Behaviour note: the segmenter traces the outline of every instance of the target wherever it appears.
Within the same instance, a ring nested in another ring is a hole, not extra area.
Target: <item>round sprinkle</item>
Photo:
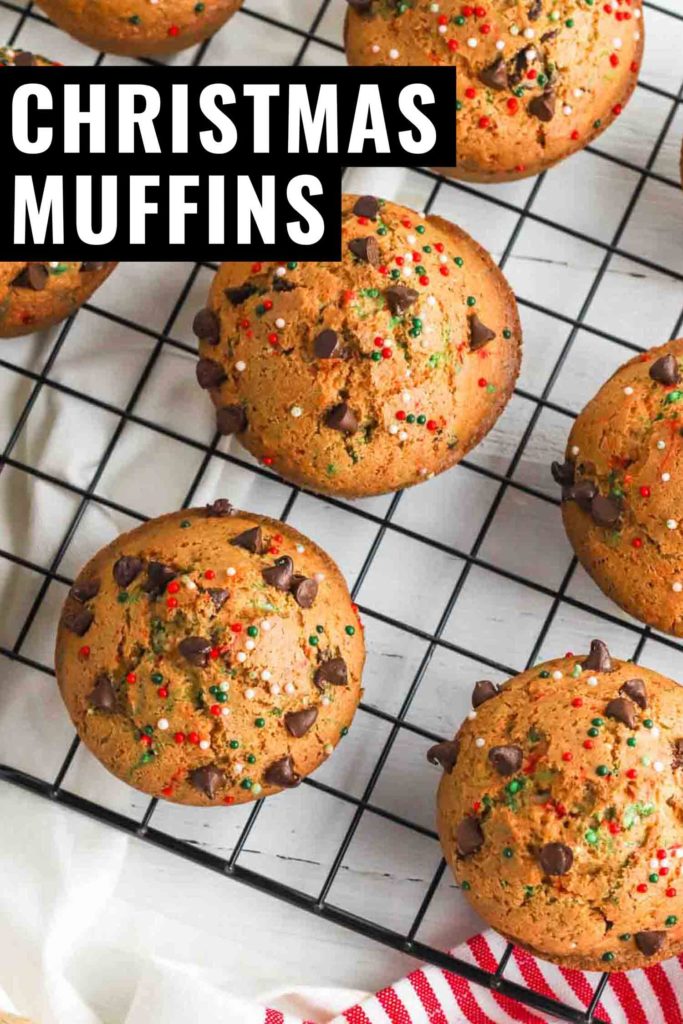
[[[587,680],[586,679],[588,685],[592,686],[596,686],[598,684],[598,680],[596,676],[592,675],[590,676],[589,676]]]
[[[244,695],[246,699],[250,701],[254,699],[256,695],[255,690],[250,688],[246,690]]]
[[[395,60],[399,58],[400,54],[399,50],[393,48],[389,50],[389,55],[390,59]]]
[[[236,575],[236,569],[233,567],[228,567],[226,571],[227,575],[230,577],[232,577]]]
[[[279,329],[283,329],[286,325],[286,321],[282,318],[280,317],[275,320],[275,326]]]
[[[552,674],[552,678],[556,680],[558,680],[562,678],[563,677],[563,673],[559,670],[555,670]]]
[[[475,746],[478,748],[482,748],[485,746],[485,742],[484,738],[478,736],[475,740]]]
[[[199,748],[203,750],[208,750],[210,747],[210,742],[208,739],[204,739],[199,741]]]
[[[678,529],[678,521],[672,518],[669,518],[666,523],[668,529],[673,530]]]
[[[672,584],[672,590],[677,593],[680,593],[683,589],[683,584],[679,581],[677,581]]]
[[[165,718],[160,718],[157,723],[157,728],[162,731],[166,731],[169,727],[169,721]]]
[[[303,409],[299,406],[293,406],[290,411],[291,415],[295,418],[299,418],[303,413]]]
[[[271,679],[271,672],[267,669],[262,671],[261,675],[261,679],[267,682]]]
[[[246,364],[247,363],[242,360],[240,360],[235,363],[235,368],[238,372],[243,373],[246,368]]]
[[[664,450],[666,447],[666,443],[664,440],[661,440],[657,441],[656,446],[658,450]]]
[[[291,694],[295,692],[295,685],[290,682],[289,682],[285,685],[284,689],[287,694]]]
[[[632,386],[627,386],[623,389],[625,395],[629,396],[633,394],[634,390]]]
[[[654,771],[659,772],[658,773],[663,771],[664,769],[664,764],[660,761],[655,761],[652,766],[654,770]]]
[[[474,37],[470,37],[467,41],[467,46],[473,49],[476,48],[478,44],[478,40]]]
[[[661,481],[664,482],[669,482],[671,478],[670,473],[666,472],[665,472],[661,474]]]
[[[247,657],[246,653],[242,652],[238,652],[236,656],[236,660],[240,663],[244,663],[246,661]]]

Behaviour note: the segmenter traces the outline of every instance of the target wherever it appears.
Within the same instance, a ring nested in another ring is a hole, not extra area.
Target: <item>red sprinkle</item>
[[[651,497],[651,491],[649,486],[644,485],[640,487],[640,493],[642,497],[647,498]]]
[[[562,755],[562,760],[566,762],[572,761],[573,757],[573,756],[571,752],[569,751],[565,751]]]
[[[205,571],[204,576],[206,579],[211,580],[215,578],[215,571],[210,569],[209,569]]]
[[[671,898],[676,896],[676,889],[672,887],[670,887],[666,889],[665,894],[667,897]]]
[[[79,648],[79,656],[84,658],[88,658],[91,652],[89,645],[85,645]]]
[[[641,538],[637,537],[633,539],[631,543],[633,548],[638,549],[642,547],[643,542]]]
[[[486,129],[490,127],[491,122],[489,117],[484,115],[479,118],[478,126],[482,129]]]
[[[662,849],[659,849],[656,855],[658,860],[663,860],[667,858],[667,854],[666,850]]]
[[[631,769],[627,770],[626,775],[627,778],[632,780],[636,778],[637,778],[637,773],[636,769]]]
[[[474,88],[470,87],[465,90],[465,94],[466,98],[470,99],[474,99],[476,95],[476,91]]]
[[[517,113],[519,106],[519,101],[514,97],[512,97],[507,100],[507,108],[510,113],[513,114]]]
[[[200,736],[195,732],[193,731],[188,734],[187,738],[193,745],[198,745],[200,741]]]
[[[168,30],[168,35],[171,37],[178,37],[180,30],[177,25],[171,25]]]
[[[126,676],[126,682],[131,685],[136,683],[137,679],[136,674],[132,672],[129,672]]]
[[[584,740],[583,745],[585,749],[591,749],[593,748],[593,744],[592,740],[588,739]]]
[[[479,378],[478,382],[478,386],[481,388],[486,387],[488,381],[484,378]]]
[[[572,699],[571,703],[572,707],[578,708],[583,706],[583,702],[582,698],[578,697],[576,697]]]
[[[234,803],[236,799],[232,796],[226,796],[223,801],[226,805],[230,805]]]
[[[251,269],[253,273],[257,273],[261,272],[262,268],[262,264],[259,262],[257,262],[253,264]]]
[[[242,630],[242,624],[238,623],[235,623],[231,624],[230,628],[233,633],[240,633]]]
[[[436,431],[438,425],[435,420],[429,419],[426,424],[426,428],[431,432]]]
[[[648,886],[644,883],[640,883],[637,887],[637,892],[642,893],[643,893],[647,892]]]
[[[166,599],[166,604],[169,609],[175,609],[178,605],[178,600],[174,597],[170,597]]]
[[[214,716],[219,717],[221,714],[221,708],[219,704],[215,704],[210,707],[210,713]]]
[[[164,787],[162,790],[162,794],[166,796],[168,796],[172,795],[173,790],[171,785]]]
[[[424,286],[430,285],[429,284],[429,277],[426,275],[421,275],[419,279],[419,283]]]
[[[406,418],[406,413],[404,410],[400,410],[396,412],[395,418],[400,421],[404,421]]]
[[[618,823],[614,821],[610,821],[608,826],[609,832],[613,835],[618,834],[621,830],[621,829]]]
[[[180,732],[176,732],[174,735],[174,739],[175,743],[179,745],[184,743],[185,739],[184,733]]]
[[[173,594],[177,593],[180,589],[180,584],[176,581],[172,581],[168,583],[166,590],[169,594]]]
[[[160,687],[157,691],[158,696],[163,699],[167,697],[168,697],[168,689],[164,687]]]
[[[571,136],[570,136],[572,140],[576,141],[580,138],[580,134],[578,130],[577,131],[576,129],[572,131]]]
[[[610,56],[609,60],[612,67],[617,67],[619,63],[619,58],[617,54],[613,52]]]

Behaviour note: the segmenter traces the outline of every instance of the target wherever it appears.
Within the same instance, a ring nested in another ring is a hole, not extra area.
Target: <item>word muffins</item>
[[[483,4],[464,5],[458,0],[441,0],[435,3],[386,0],[350,0],[346,29],[346,52],[352,65],[452,66],[457,72],[457,166],[444,172],[466,180],[489,182],[510,180],[538,173],[587,145],[621,113],[635,86],[643,52],[643,20],[640,0],[617,0],[606,4],[585,0],[523,0],[490,0]]]
[[[40,0],[40,6],[55,24],[84,44],[105,52],[133,56],[161,56],[179,51],[202,41],[217,31],[241,6],[243,0],[164,0],[163,4],[155,0],[102,0],[85,4],[80,0]]]
[[[562,512],[567,535],[580,561],[602,590],[627,612],[647,624],[670,634],[683,635],[683,528],[682,515],[683,443],[681,412],[683,405],[683,339],[676,340],[631,359],[610,378],[577,418],[568,441],[565,463],[552,465],[554,477],[562,489]]]
[[[148,794],[186,804],[221,805],[244,802],[292,787],[324,761],[347,732],[359,699],[364,646],[360,624],[339,570],[322,550],[285,524],[233,510],[223,498],[204,509],[185,510],[153,520],[124,535],[98,553],[81,572],[67,598],[59,626],[56,657],[57,678],[65,702],[82,740],[113,774]]]
[[[513,293],[495,263],[466,233],[441,218],[421,216],[405,208],[371,197],[345,196],[342,217],[343,255],[340,263],[223,263],[214,278],[207,308],[198,313],[193,324],[201,345],[196,377],[216,405],[218,431],[235,436],[255,456],[286,479],[319,492],[354,497],[383,493],[414,484],[452,466],[485,436],[508,402],[518,373],[521,351],[521,331]]]
[[[472,697],[473,710],[452,741],[432,747],[428,757],[445,768],[438,792],[438,829],[445,856],[473,907],[506,938],[555,963],[584,970],[630,970],[680,953],[683,949],[683,836],[680,829],[681,787],[683,780],[683,688],[649,669],[611,658],[604,643],[593,640],[589,656],[569,656],[534,667],[499,687],[488,681],[477,682]]]

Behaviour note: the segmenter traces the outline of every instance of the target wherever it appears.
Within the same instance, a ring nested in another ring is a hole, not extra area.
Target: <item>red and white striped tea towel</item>
[[[420,968],[386,989],[346,1010],[331,1020],[310,1020],[269,1008],[241,1020],[240,1024],[306,1024],[466,1024],[543,1024],[554,1019],[530,1009],[521,1003],[464,980],[454,974],[432,966]],[[683,960],[682,956],[644,970],[612,975],[595,1010],[596,1016],[611,1024],[683,1024]],[[504,977],[538,993],[578,1008],[588,1007],[600,977],[599,973],[587,973],[555,967],[515,947]],[[492,931],[473,938],[453,951],[454,955],[487,971],[494,971],[506,947],[506,942]]]

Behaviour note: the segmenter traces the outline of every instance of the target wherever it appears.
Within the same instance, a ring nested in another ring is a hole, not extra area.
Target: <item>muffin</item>
[[[320,548],[286,524],[235,510],[221,498],[208,506],[165,515],[119,537],[92,558],[71,588],[60,619],[56,653],[57,681],[81,740],[112,773],[145,793],[183,804],[221,805],[245,802],[295,786],[324,761],[347,732],[359,700],[365,646],[357,615],[340,570]]]
[[[680,403],[683,398],[683,339],[677,339],[635,357],[618,369],[579,415],[570,434],[564,462],[552,464],[553,476],[562,489],[562,512],[567,535],[581,563],[603,591],[628,613],[656,629],[679,636],[683,635],[683,525],[680,521],[683,487],[680,494],[678,464],[682,467]]]
[[[93,293],[115,268],[116,262],[91,262],[75,263],[53,262],[35,262],[27,263],[15,262],[11,263],[0,263],[0,337],[11,337],[35,332],[46,328],[72,315]]]
[[[343,198],[341,262],[222,263],[214,279],[207,307],[197,314],[193,327],[200,340],[197,378],[217,407],[217,430],[233,435],[266,466],[272,466],[287,480],[321,493],[350,497],[379,494],[411,485],[450,468],[484,437],[508,403],[520,366],[521,334],[515,299],[504,277],[489,255],[462,230],[438,217],[424,217],[408,209],[368,196]]]
[[[605,4],[576,0],[491,0],[485,5],[463,5],[457,0],[441,0],[437,3],[385,0],[349,0],[345,48],[351,65],[452,66],[457,72],[457,166],[443,172],[460,179],[484,182],[507,181],[539,173],[590,143],[621,113],[635,86],[643,52],[642,0]]]
[[[55,24],[84,44],[100,51],[129,56],[165,56],[197,44],[213,34],[241,7],[243,0],[164,0],[163,5],[156,0],[96,0],[87,4],[80,0],[40,0],[39,5]]]
[[[488,680],[475,683],[471,712],[453,740],[433,747],[427,756],[445,770],[438,790],[438,830],[446,859],[475,910],[510,941],[553,963],[583,970],[621,971],[648,965],[683,952],[683,835],[681,830],[683,770],[683,688],[652,670],[612,658],[604,642],[593,640],[588,656],[569,655],[529,669],[498,687]]]
[[[62,66],[56,62],[51,61],[44,57],[19,48],[7,47],[0,47],[0,66]]]

